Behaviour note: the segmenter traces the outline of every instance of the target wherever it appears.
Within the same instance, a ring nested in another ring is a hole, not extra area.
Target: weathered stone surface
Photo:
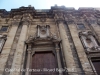
[[[11,69],[17,68],[15,69],[21,69],[21,65],[22,59],[23,55],[22,57],[24,48],[25,45],[25,41],[27,32],[27,25],[23,25],[21,33],[19,39],[16,50],[14,57],[14,58]],[[9,74],[11,75],[19,75],[20,73],[20,71],[14,71]]]
[[[86,72],[87,70],[91,72],[92,72],[92,70],[86,55],[84,51],[84,49],[79,38],[77,30],[75,25],[74,24],[72,25],[68,25],[73,39],[77,52],[80,59],[80,61],[84,71]]]
[[[74,72],[70,70],[76,68],[75,64],[75,60],[74,62],[73,58],[70,46],[68,39],[68,35],[67,37],[66,33],[63,22],[62,22],[60,23],[59,24],[59,28],[60,36],[62,40],[62,43],[64,54],[67,67],[67,68],[71,68],[67,70],[70,72]]]
[[[2,26],[8,26],[8,30],[6,31],[1,31],[0,29],[0,35],[7,35],[7,39],[1,53],[0,54],[0,75],[25,75],[21,72],[19,71],[6,73],[4,70],[7,66],[9,69],[18,68],[25,68],[27,64],[28,66],[30,68],[29,66],[33,64],[31,64],[32,55],[30,55],[30,61],[28,58],[28,54],[26,51],[28,46],[31,51],[32,51],[31,54],[35,54],[35,51],[42,52],[40,51],[45,51],[49,50],[53,52],[53,54],[56,54],[54,43],[54,39],[55,40],[61,39],[62,40],[58,46],[59,46],[59,51],[61,48],[61,52],[59,54],[59,56],[57,55],[60,59],[61,56],[61,61],[59,58],[59,62],[55,64],[58,64],[61,62],[62,64],[59,66],[63,68],[66,67],[68,70],[68,74],[71,75],[76,75],[74,74],[81,75],[80,74],[79,72],[86,73],[85,75],[94,75],[89,73],[96,69],[92,62],[93,60],[97,60],[100,61],[100,53],[98,50],[91,52],[86,52],[86,49],[88,48],[82,46],[83,44],[82,40],[79,37],[78,32],[85,31],[93,31],[93,36],[95,40],[98,44],[98,47],[100,47],[100,27],[99,23],[100,15],[100,11],[99,9],[91,8],[80,8],[77,10],[76,10],[73,8],[68,8],[64,6],[54,6],[50,8],[52,9],[34,9],[34,7],[21,7],[17,9],[13,9],[9,12],[4,9],[0,9],[0,28],[1,30]],[[43,38],[39,37],[35,37],[37,36],[37,25],[45,26],[48,25],[50,26],[48,36],[50,33],[50,37]],[[29,25],[24,25],[23,26],[20,30],[19,26],[23,25],[22,24],[27,24]],[[26,39],[26,38],[30,38],[27,40],[29,41],[27,44]],[[64,24],[66,24],[67,28],[67,30],[64,26]],[[25,73],[26,75],[30,75],[29,73]],[[28,64],[26,62],[27,60],[30,64]],[[75,71],[76,72],[75,74],[73,73]],[[67,26],[67,23],[68,24],[70,25]],[[77,26],[82,25],[79,27]],[[18,32],[15,31],[19,30],[18,31]],[[0,39],[4,39],[2,38],[0,38]],[[26,47],[25,44],[25,42],[26,43]],[[96,57],[95,58],[95,59],[92,58]],[[46,44],[45,46],[43,45]],[[59,21],[59,25],[58,23]],[[66,62],[66,66],[65,64]]]
[[[16,33],[16,31],[18,27],[19,26],[12,26],[12,27],[9,33],[8,34],[7,41],[6,41],[1,54],[0,57],[0,65],[1,75],[3,73],[7,60],[8,56],[10,52],[13,41]]]

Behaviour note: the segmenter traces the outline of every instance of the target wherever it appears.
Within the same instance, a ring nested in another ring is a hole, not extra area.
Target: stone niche
[[[45,38],[50,37],[50,28],[49,30],[50,26],[49,25],[45,25],[41,26],[42,25],[37,25],[37,37],[41,38]]]
[[[86,49],[88,51],[95,51],[100,50],[100,46],[98,45],[97,41],[93,35],[94,34],[90,31],[83,31],[79,33],[81,41],[82,41],[83,45]]]

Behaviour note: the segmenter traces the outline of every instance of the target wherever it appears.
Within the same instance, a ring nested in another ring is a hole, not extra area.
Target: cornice
[[[39,14],[40,15],[42,16],[45,12],[47,16],[44,17],[46,17],[50,18],[48,17],[52,18],[50,17],[51,15],[53,19],[53,15],[58,12],[61,12],[65,14],[71,14],[75,16],[78,15],[78,16],[81,15],[82,17],[82,14],[87,14],[85,15],[92,14],[93,14],[97,16],[97,18],[99,13],[100,15],[100,11],[95,10],[95,8],[87,8],[89,7],[84,8],[80,8],[77,10],[76,10],[72,7],[59,6],[55,5],[57,6],[52,6],[51,9],[38,9],[40,10],[33,8],[35,7],[22,7],[15,9],[11,9],[11,11],[7,11],[4,9],[0,9],[0,16],[4,17],[2,18],[6,17],[10,17],[11,18],[16,15],[20,15],[20,16],[26,13],[32,14],[30,15],[33,16],[35,18],[40,18]]]

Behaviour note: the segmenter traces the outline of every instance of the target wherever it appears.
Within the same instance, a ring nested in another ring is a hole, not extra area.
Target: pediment
[[[54,37],[56,36],[51,37],[43,38],[30,36],[26,41],[26,44],[33,44],[37,45],[42,44],[42,45],[45,44],[52,44],[54,42],[60,41],[60,39],[56,38]]]

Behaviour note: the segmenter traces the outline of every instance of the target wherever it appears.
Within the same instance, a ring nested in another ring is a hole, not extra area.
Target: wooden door
[[[48,69],[50,69],[48,70],[57,68],[57,64],[56,59],[53,53],[51,52],[38,52],[40,53],[35,53],[35,54],[32,58],[32,69],[36,69],[36,71],[32,72],[32,75],[57,75],[57,72],[53,72],[55,71],[52,72],[46,70]],[[45,72],[44,70],[45,67]],[[40,72],[40,70],[41,70],[41,71]]]

